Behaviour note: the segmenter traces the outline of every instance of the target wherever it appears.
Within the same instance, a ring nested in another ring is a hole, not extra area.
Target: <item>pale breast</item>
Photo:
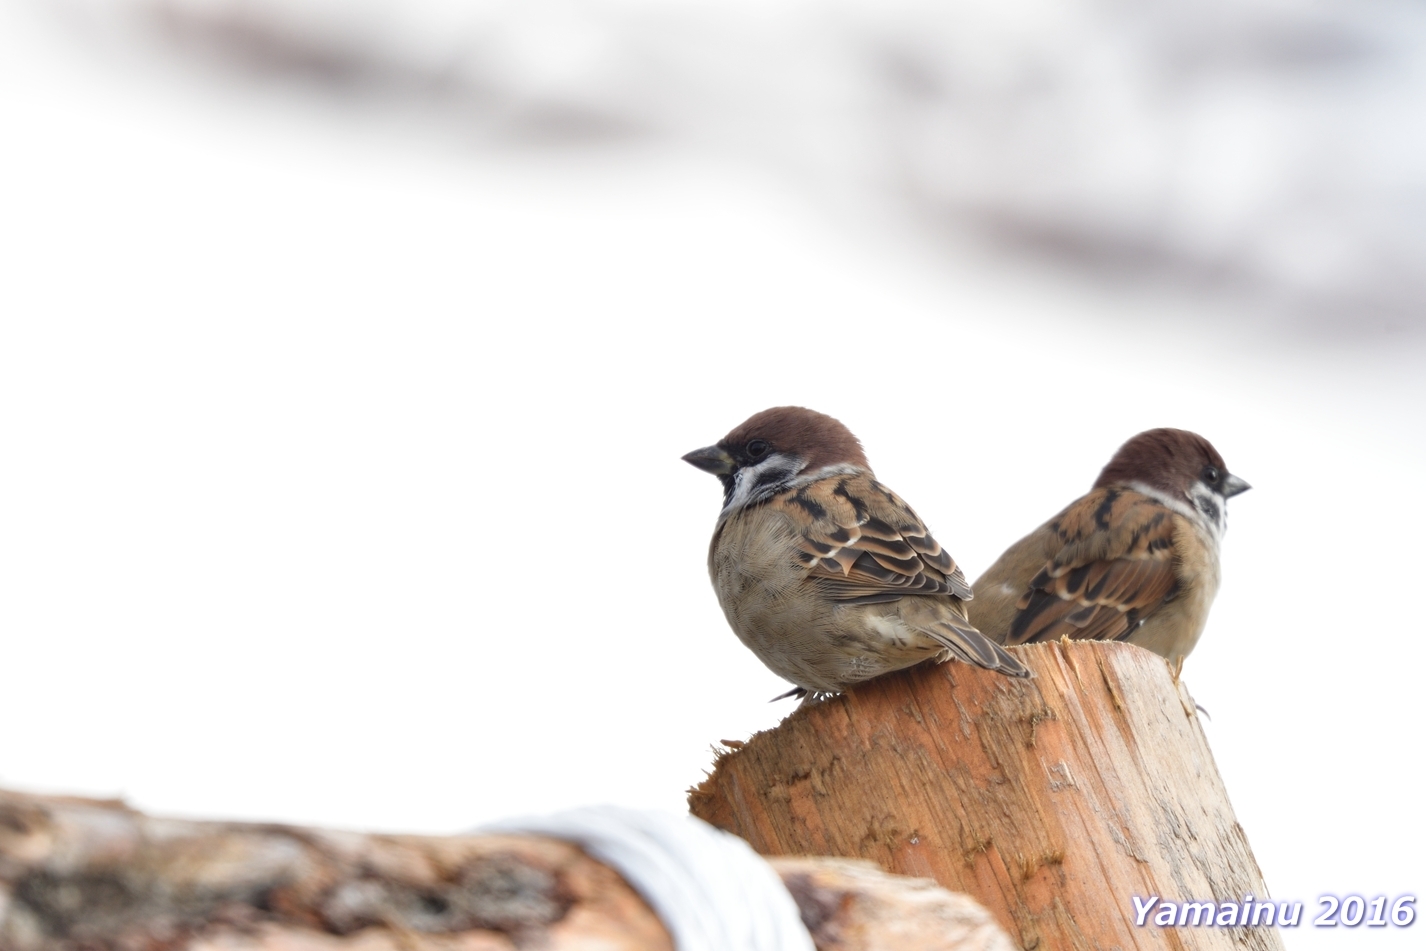
[[[806,665],[795,660],[799,654],[811,653],[800,643],[808,638],[807,632],[826,626],[829,606],[805,590],[806,567],[795,557],[797,530],[786,517],[765,507],[745,512],[725,522],[714,536],[709,555],[709,571],[714,588],[727,620],[741,641],[779,675],[805,686],[804,677],[792,676]]]
[[[902,623],[895,602],[875,605],[839,604],[826,599],[807,579],[808,570],[797,556],[799,534],[794,523],[773,509],[748,510],[724,523],[715,535],[709,553],[710,575],[723,613],[740,640],[776,674],[807,689],[828,693],[939,653],[940,645]]]
[[[1175,564],[1178,586],[1175,597],[1148,618],[1141,627],[1127,638],[1130,642],[1160,654],[1173,662],[1191,653],[1202,634],[1220,583],[1220,574],[1217,539],[1209,530],[1180,515],[1175,514]]]

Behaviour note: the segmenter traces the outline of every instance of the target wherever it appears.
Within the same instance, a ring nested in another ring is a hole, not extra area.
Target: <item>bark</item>
[[[276,825],[193,822],[150,818],[117,802],[0,792],[0,951],[509,951],[521,947],[560,951],[673,951],[668,934],[654,913],[618,874],[567,843],[533,836],[425,836],[367,835]],[[797,858],[774,862],[793,895],[820,951],[1011,951],[1010,941],[983,908],[928,881],[909,880],[844,860]]]
[[[1267,891],[1243,830],[1236,820],[1190,698],[1158,656],[1128,644],[1083,642],[1034,645],[1018,652],[1036,677],[1017,681],[961,663],[923,666],[874,680],[832,700],[804,706],[780,725],[721,755],[711,776],[689,794],[693,814],[745,838],[764,855],[815,854],[865,858],[899,874],[927,876],[982,903],[1024,948],[1051,951],[1100,948],[1281,949],[1280,937],[1273,928],[1135,926],[1132,896],[1157,896],[1166,901],[1242,902],[1247,894],[1263,899]]]

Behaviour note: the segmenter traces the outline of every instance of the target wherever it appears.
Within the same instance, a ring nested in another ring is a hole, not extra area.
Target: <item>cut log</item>
[[[355,834],[277,825],[191,822],[150,818],[117,802],[0,792],[0,951],[515,951],[672,951],[669,935],[655,914],[618,874],[564,841],[517,835],[440,837]],[[846,860],[797,858],[773,863],[794,897],[819,951],[1014,951],[1009,939],[983,908],[926,880],[909,880]]]
[[[888,875],[870,862],[822,857],[776,857],[769,859],[797,903],[818,951],[1012,951],[1016,948],[986,909],[965,895],[950,892],[929,879]]]
[[[1281,949],[1281,938],[1273,928],[1135,926],[1133,897],[1238,903],[1267,896],[1258,864],[1234,815],[1189,695],[1158,656],[1127,644],[1078,642],[1035,645],[1017,650],[1035,679],[1014,680],[962,663],[923,666],[873,680],[840,696],[799,709],[778,726],[719,756],[712,774],[689,794],[692,813],[745,839],[764,856],[812,854],[865,858],[899,874],[928,877],[983,904],[1025,949],[1064,951],[1104,948]]]

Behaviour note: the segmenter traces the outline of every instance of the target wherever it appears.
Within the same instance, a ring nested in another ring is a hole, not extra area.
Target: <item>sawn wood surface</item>
[[[1016,649],[1035,677],[1018,681],[962,663],[924,665],[871,681],[837,697],[801,708],[775,728],[720,756],[711,777],[689,793],[692,813],[747,840],[765,855],[816,854],[870,859],[893,873],[931,878],[982,903],[1024,948],[1048,951],[1095,949],[1282,949],[1281,937],[1273,927],[1135,927],[1132,896],[1158,896],[1166,901],[1244,901],[1268,896],[1261,873],[1228,799],[1191,699],[1160,657],[1130,644],[1058,641]]]

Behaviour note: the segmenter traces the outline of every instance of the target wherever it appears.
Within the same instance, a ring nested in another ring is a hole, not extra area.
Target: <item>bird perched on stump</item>
[[[857,438],[835,418],[800,407],[777,407],[755,414],[716,444],[684,455],[683,460],[720,478],[725,495],[709,551],[709,570],[719,602],[734,632],[772,671],[798,686],[786,696],[833,694],[864,680],[932,658],[951,657],[1014,677],[1030,676],[1026,666],[983,635],[967,619],[965,603],[972,596],[963,574],[906,502],[876,480]]]
[[[1226,500],[1251,488],[1247,482],[1228,471],[1223,459],[1208,440],[1192,432],[1165,428],[1139,433],[1123,445],[1100,474],[1091,491],[1012,546],[977,581],[970,617],[982,631],[1002,644],[1012,645],[1061,639],[1122,640],[1149,649],[1179,666],[1199,640],[1220,582],[1219,546],[1226,527]]]

